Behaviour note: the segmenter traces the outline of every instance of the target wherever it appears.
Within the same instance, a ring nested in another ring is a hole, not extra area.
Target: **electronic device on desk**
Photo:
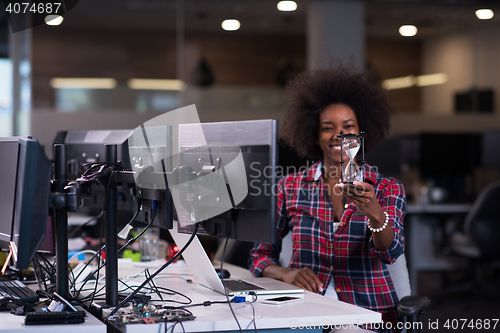
[[[10,281],[0,281],[0,302],[1,304],[4,300],[7,301],[10,299],[14,299],[26,303],[34,303],[39,301],[39,297],[37,293],[23,283],[17,280]]]
[[[179,125],[179,158],[180,178],[176,193],[173,197],[177,210],[177,214],[180,225],[179,232],[192,233],[194,222],[201,222],[198,234],[223,238],[229,237],[241,241],[273,243],[276,239],[276,199],[278,148],[278,120],[253,120],[248,121],[221,122]]]
[[[43,325],[66,324],[73,324],[84,323],[86,315],[84,311],[79,310],[58,294],[54,293],[54,298],[49,305],[48,308],[39,309],[39,311],[27,312],[25,315],[25,325]]]
[[[37,139],[32,137],[8,137],[0,139],[0,154],[2,158],[0,165],[0,173],[2,177],[0,184],[0,247],[10,249],[6,264],[7,266],[11,257],[14,263],[11,267],[21,270],[28,268],[30,262],[43,241],[47,229],[49,208],[50,182],[52,175],[52,167]]]

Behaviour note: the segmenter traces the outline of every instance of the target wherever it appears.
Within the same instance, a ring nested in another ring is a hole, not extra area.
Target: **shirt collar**
[[[318,181],[322,175],[322,161],[320,161],[311,166],[309,173],[309,174],[307,178],[308,181]],[[377,182],[377,174],[373,168],[369,165],[365,163],[365,182],[372,183],[370,184],[375,185]]]
[[[322,162],[321,160],[318,164],[314,177],[314,181],[318,181],[318,180],[322,175]]]

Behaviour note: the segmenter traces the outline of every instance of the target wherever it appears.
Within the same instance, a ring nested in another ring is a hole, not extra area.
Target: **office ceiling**
[[[142,31],[154,30],[159,31],[175,31],[180,22],[176,15],[182,3],[183,23],[186,33],[227,33],[222,30],[220,24],[226,18],[236,18],[242,23],[238,34],[281,34],[296,35],[305,34],[308,0],[296,0],[299,9],[294,12],[279,12],[276,8],[277,0],[110,0],[86,0],[80,2],[73,10],[66,15],[63,25],[66,29]],[[368,37],[387,38],[399,38],[398,27],[404,24],[414,24],[420,30],[416,38],[424,38],[436,36],[456,30],[482,25],[500,25],[500,1],[462,0],[400,0],[384,1],[366,0],[366,32]],[[475,16],[474,11],[485,6],[496,10],[496,16],[490,21],[480,21]]]

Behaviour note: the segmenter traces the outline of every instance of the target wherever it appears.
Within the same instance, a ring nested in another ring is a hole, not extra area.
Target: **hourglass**
[[[351,184],[356,181],[364,182],[364,166],[365,162],[364,157],[364,139],[365,135],[364,131],[359,134],[353,134],[351,133],[345,134],[341,130],[338,136],[341,141],[341,159],[340,161],[342,170],[341,175],[341,183]],[[361,148],[362,153],[361,168],[357,163],[355,158]],[[348,162],[344,169],[344,165],[343,152],[345,151],[349,159]]]

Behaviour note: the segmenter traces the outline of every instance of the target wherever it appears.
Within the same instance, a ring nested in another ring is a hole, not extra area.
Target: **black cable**
[[[45,289],[48,290],[48,288],[46,282],[46,276],[44,275],[47,274],[51,281],[55,280],[54,275],[55,277],[55,267],[42,255],[37,253],[36,255],[37,261],[41,270],[41,272],[43,276],[43,280]],[[45,265],[40,264],[40,259],[42,260]],[[49,268],[45,267],[48,266]],[[44,273],[45,270],[45,274]]]
[[[179,320],[178,323],[180,323],[181,327],[182,327],[183,333],[187,332],[186,331],[181,320]]]
[[[178,258],[185,250],[189,246],[196,235],[197,231],[199,227],[199,222],[195,223],[195,227],[191,236],[187,243],[184,246],[178,253],[157,270],[145,281],[133,292],[126,298],[117,306],[113,310],[110,314],[108,318],[113,315],[131,299],[139,292],[139,290],[149,283],[149,280],[151,280],[164,269]]]
[[[151,288],[160,298],[163,302],[163,298],[161,294],[159,293],[157,288],[154,282],[154,280],[151,280],[149,284]],[[149,270],[148,268],[144,271],[146,279],[148,279],[150,275]]]
[[[232,223],[230,223],[229,226],[227,236],[225,242],[221,259],[221,264],[220,269],[221,275],[220,273],[220,278],[224,287],[224,291],[229,307],[234,318],[239,328],[240,333],[242,333],[242,329],[230,302],[229,300],[229,296],[226,288],[224,284],[224,280],[222,272],[223,272],[223,266],[224,258],[229,238],[229,237],[231,233],[231,227]]]
[[[179,319],[177,319],[175,323],[171,326],[171,332],[173,332],[174,327],[180,322],[184,332],[185,332],[185,329],[181,322],[183,321]],[[167,333],[168,331],[167,325],[168,321],[167,320],[164,324],[164,333]],[[187,310],[182,310],[189,314],[189,316],[193,316],[193,313],[191,311]],[[176,309],[174,308],[168,308],[171,309]]]
[[[228,302],[229,301],[206,301],[202,303],[190,304],[185,306],[181,306],[173,308],[174,309],[184,309],[194,307],[203,306],[205,307],[210,306],[214,304],[227,304]],[[230,300],[229,302],[233,302],[235,301]]]
[[[42,266],[47,272],[49,275],[54,276],[56,271],[56,269],[54,265],[42,255],[39,255],[39,259],[40,257],[44,263],[51,269],[50,271],[45,267]]]
[[[253,318],[252,320],[253,322],[255,333],[257,333],[256,321],[255,310],[253,303],[255,303],[257,299],[257,296],[254,292],[254,294],[252,294],[253,298],[252,301],[248,302],[248,301],[244,303],[247,304],[251,305],[252,308]]]
[[[103,216],[104,212],[104,210],[98,214],[98,215],[91,218],[82,224],[77,227],[68,235],[68,239],[72,238],[75,234],[85,226],[95,220],[97,220]]]
[[[100,269],[98,268],[97,270],[97,274],[96,279],[94,291],[93,296],[97,291],[97,286],[99,279],[99,275]],[[102,242],[103,238],[102,235],[104,231],[104,223],[102,223],[101,226],[100,243],[100,247],[102,247]],[[101,260],[101,251],[99,251],[98,254],[98,258],[99,258],[98,262],[98,266],[99,268],[99,264]],[[94,301],[92,297],[91,304],[95,302]]]
[[[79,169],[81,174],[82,174],[81,178],[85,181],[91,181],[98,180],[106,176],[114,171],[118,169],[125,170],[127,169],[118,163],[106,162],[97,162],[95,163],[91,163],[83,164]],[[98,172],[91,173],[91,172],[98,168]],[[84,170],[87,166],[91,166],[88,169]]]
[[[123,247],[118,250],[118,255],[125,248],[136,241],[143,233],[147,230],[154,220],[156,212],[155,210],[153,217],[144,230],[135,237],[132,242],[130,239]],[[103,245],[99,250],[86,264],[81,270],[77,276],[76,276],[74,284],[76,284],[76,281],[84,271],[101,251],[103,251],[106,245]],[[97,270],[93,270],[95,271],[89,274],[83,282],[81,288],[93,277]],[[132,223],[137,217],[140,211],[140,205],[138,205],[135,214],[127,224]],[[98,263],[98,270],[106,265],[100,266],[100,260]],[[82,289],[80,289],[74,297],[78,297]],[[71,285],[70,290],[72,286]]]
[[[132,238],[124,245],[118,250],[118,254],[120,253],[127,247],[134,242],[147,231],[154,221],[156,214],[157,211],[155,210],[150,221],[146,227],[136,236]],[[83,289],[83,288],[88,281],[101,269],[106,266],[106,262],[97,265],[99,267],[86,277],[82,283],[82,285],[79,290],[75,296],[76,297],[78,297]],[[94,255],[90,261],[88,262],[90,262],[94,259],[96,255]],[[100,251],[98,252],[102,251],[105,246],[102,246]]]
[[[35,278],[37,281],[38,285],[38,289],[41,290],[42,288],[41,282],[41,278],[43,278],[43,282],[46,290],[47,286],[46,285],[45,279],[43,276],[43,272],[41,268],[40,263],[37,257],[38,255],[39,254],[35,254],[32,261],[34,272]]]

